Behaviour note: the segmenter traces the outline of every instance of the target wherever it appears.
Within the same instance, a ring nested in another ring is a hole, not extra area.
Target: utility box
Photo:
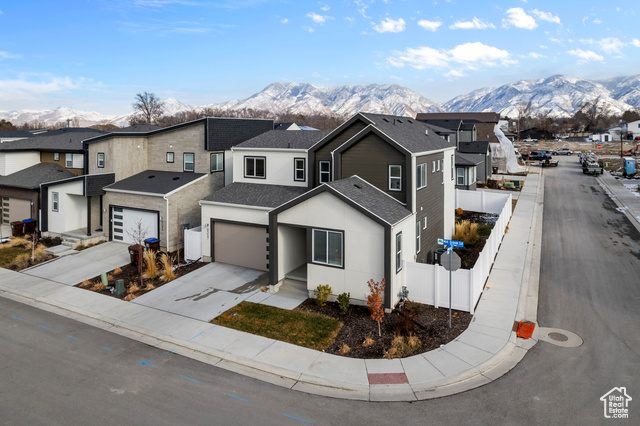
[[[626,175],[634,175],[636,172],[636,160],[633,158],[625,158],[624,161],[624,168]]]
[[[441,261],[443,255],[446,254],[447,250],[443,248],[439,248],[435,250],[433,261],[434,259],[434,264],[440,265],[442,264]]]

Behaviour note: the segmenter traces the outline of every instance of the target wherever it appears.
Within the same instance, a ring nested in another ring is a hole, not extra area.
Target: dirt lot
[[[538,150],[553,150],[563,148],[568,148],[574,150],[575,154],[586,151],[591,151],[595,152],[600,156],[606,155],[619,156],[620,154],[620,141],[608,142],[603,143],[601,149],[597,149],[597,144],[594,142],[584,142],[559,140],[561,141],[518,142],[514,142],[514,146],[518,149],[520,153],[529,153]],[[623,151],[633,148],[638,141],[625,141],[623,144]]]

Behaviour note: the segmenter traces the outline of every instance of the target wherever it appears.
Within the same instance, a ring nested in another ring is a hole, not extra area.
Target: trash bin
[[[135,266],[138,266],[139,262],[141,262],[143,256],[144,248],[142,245],[136,244],[128,247],[129,252],[130,256],[130,263]]]
[[[443,248],[439,248],[435,250],[434,257],[434,264],[436,264],[440,265],[442,256],[447,252],[447,249]]]
[[[24,225],[25,224],[21,221],[14,221],[16,222],[11,222],[12,236],[17,237],[23,235]]]
[[[36,230],[37,221],[33,219],[26,219],[21,222],[25,225],[24,226],[23,232],[26,234],[31,234],[35,232]]]
[[[149,238],[144,240],[145,245],[147,250],[151,250],[157,253],[159,251],[160,245],[160,240],[156,238]]]

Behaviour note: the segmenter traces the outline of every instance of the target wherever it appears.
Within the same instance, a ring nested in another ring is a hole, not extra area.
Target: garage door
[[[112,212],[111,223],[112,231],[111,235],[113,240],[135,245],[135,235],[138,231],[139,223],[143,235],[142,239],[153,238],[158,238],[159,232],[159,216],[158,212],[124,208],[118,207],[112,207]]]
[[[11,197],[2,197],[2,223],[9,223],[15,221],[20,221],[31,218],[31,204],[30,200],[22,199]]]
[[[250,226],[226,223],[214,222],[213,228],[214,234],[213,261],[218,262],[241,266],[258,270],[267,271],[267,266],[268,262],[267,255],[267,229],[263,227]]]

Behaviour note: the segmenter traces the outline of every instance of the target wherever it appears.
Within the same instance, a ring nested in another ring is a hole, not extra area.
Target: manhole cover
[[[550,338],[556,341],[563,342],[568,340],[569,339],[566,335],[556,332],[552,332],[548,334],[549,338]]]

